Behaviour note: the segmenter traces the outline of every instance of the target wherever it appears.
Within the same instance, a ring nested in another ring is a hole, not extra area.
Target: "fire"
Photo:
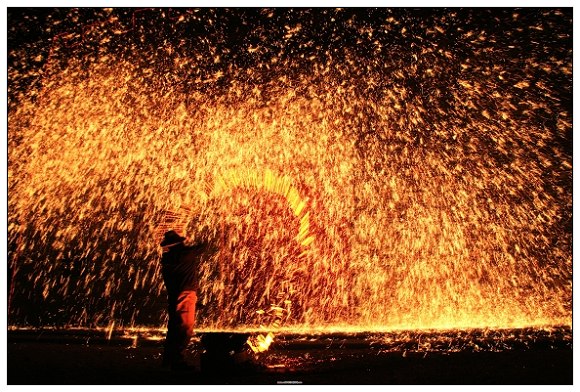
[[[274,339],[274,335],[271,331],[266,334],[260,334],[255,337],[250,338],[247,343],[251,349],[255,353],[259,353],[267,351]]]
[[[571,112],[567,97],[571,90],[571,47],[567,38],[571,14],[548,9],[540,16],[520,9],[516,23],[505,11],[448,10],[426,19],[410,10],[189,10],[178,15],[156,10],[126,15],[127,10],[93,10],[95,23],[69,31],[72,21],[83,21],[82,10],[71,10],[65,21],[48,18],[51,41],[28,45],[10,44],[8,133],[9,259],[15,271],[10,323],[106,327],[164,326],[162,282],[160,278],[158,236],[163,228],[179,228],[191,238],[208,240],[217,245],[202,267],[200,330],[265,329],[254,347],[270,342],[276,332],[270,306],[285,308],[280,328],[361,330],[500,327],[571,324],[572,252]],[[510,34],[497,35],[474,24],[479,12],[492,12]],[[520,41],[553,43],[519,52]],[[11,38],[27,25],[14,25]]]

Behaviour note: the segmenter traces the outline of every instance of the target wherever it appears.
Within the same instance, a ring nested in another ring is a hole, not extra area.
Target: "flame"
[[[274,339],[274,335],[271,331],[266,334],[258,334],[257,336],[249,338],[247,343],[251,349],[255,353],[261,353],[267,351]]]

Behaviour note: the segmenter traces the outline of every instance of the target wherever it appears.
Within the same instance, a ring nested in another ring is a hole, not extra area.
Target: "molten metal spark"
[[[405,9],[189,10],[177,16],[157,9],[130,15],[127,10],[72,10],[49,13],[38,41],[21,43],[37,14],[10,24],[8,168],[10,257],[16,270],[10,310],[11,324],[136,327],[164,325],[164,289],[160,278],[158,236],[163,229],[178,227],[194,239],[210,240],[216,247],[201,266],[199,330],[226,330],[265,327],[264,334],[276,331],[267,309],[289,303],[282,327],[292,329],[365,330],[570,325],[572,272],[571,41],[571,13],[559,10],[439,10],[428,16]]]

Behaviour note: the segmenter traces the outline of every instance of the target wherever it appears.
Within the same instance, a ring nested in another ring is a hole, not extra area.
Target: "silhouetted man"
[[[195,315],[198,285],[198,273],[200,258],[207,248],[207,244],[199,244],[192,246],[185,246],[184,242],[186,238],[181,236],[172,230],[165,233],[164,238],[160,245],[163,249],[163,254],[161,258],[162,273],[168,297],[168,322],[163,361],[164,365],[170,365],[173,370],[182,370],[190,368],[185,357],[187,347],[193,334],[193,328],[195,324]]]

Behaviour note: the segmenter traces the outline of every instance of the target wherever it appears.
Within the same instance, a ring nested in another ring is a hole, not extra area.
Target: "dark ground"
[[[8,385],[93,385],[98,384],[121,385],[234,384],[336,384],[445,385],[449,384],[552,385],[573,384],[572,349],[571,333],[512,334],[499,339],[497,335],[453,335],[433,335],[418,334],[401,336],[397,342],[382,335],[285,336],[258,358],[264,368],[251,370],[218,368],[215,372],[200,371],[201,346],[198,338],[192,344],[191,362],[197,367],[192,371],[174,372],[161,366],[161,341],[145,340],[138,342],[123,338],[99,339],[89,336],[65,336],[61,334],[32,332],[21,333],[9,331],[7,343],[8,365],[7,377]]]

